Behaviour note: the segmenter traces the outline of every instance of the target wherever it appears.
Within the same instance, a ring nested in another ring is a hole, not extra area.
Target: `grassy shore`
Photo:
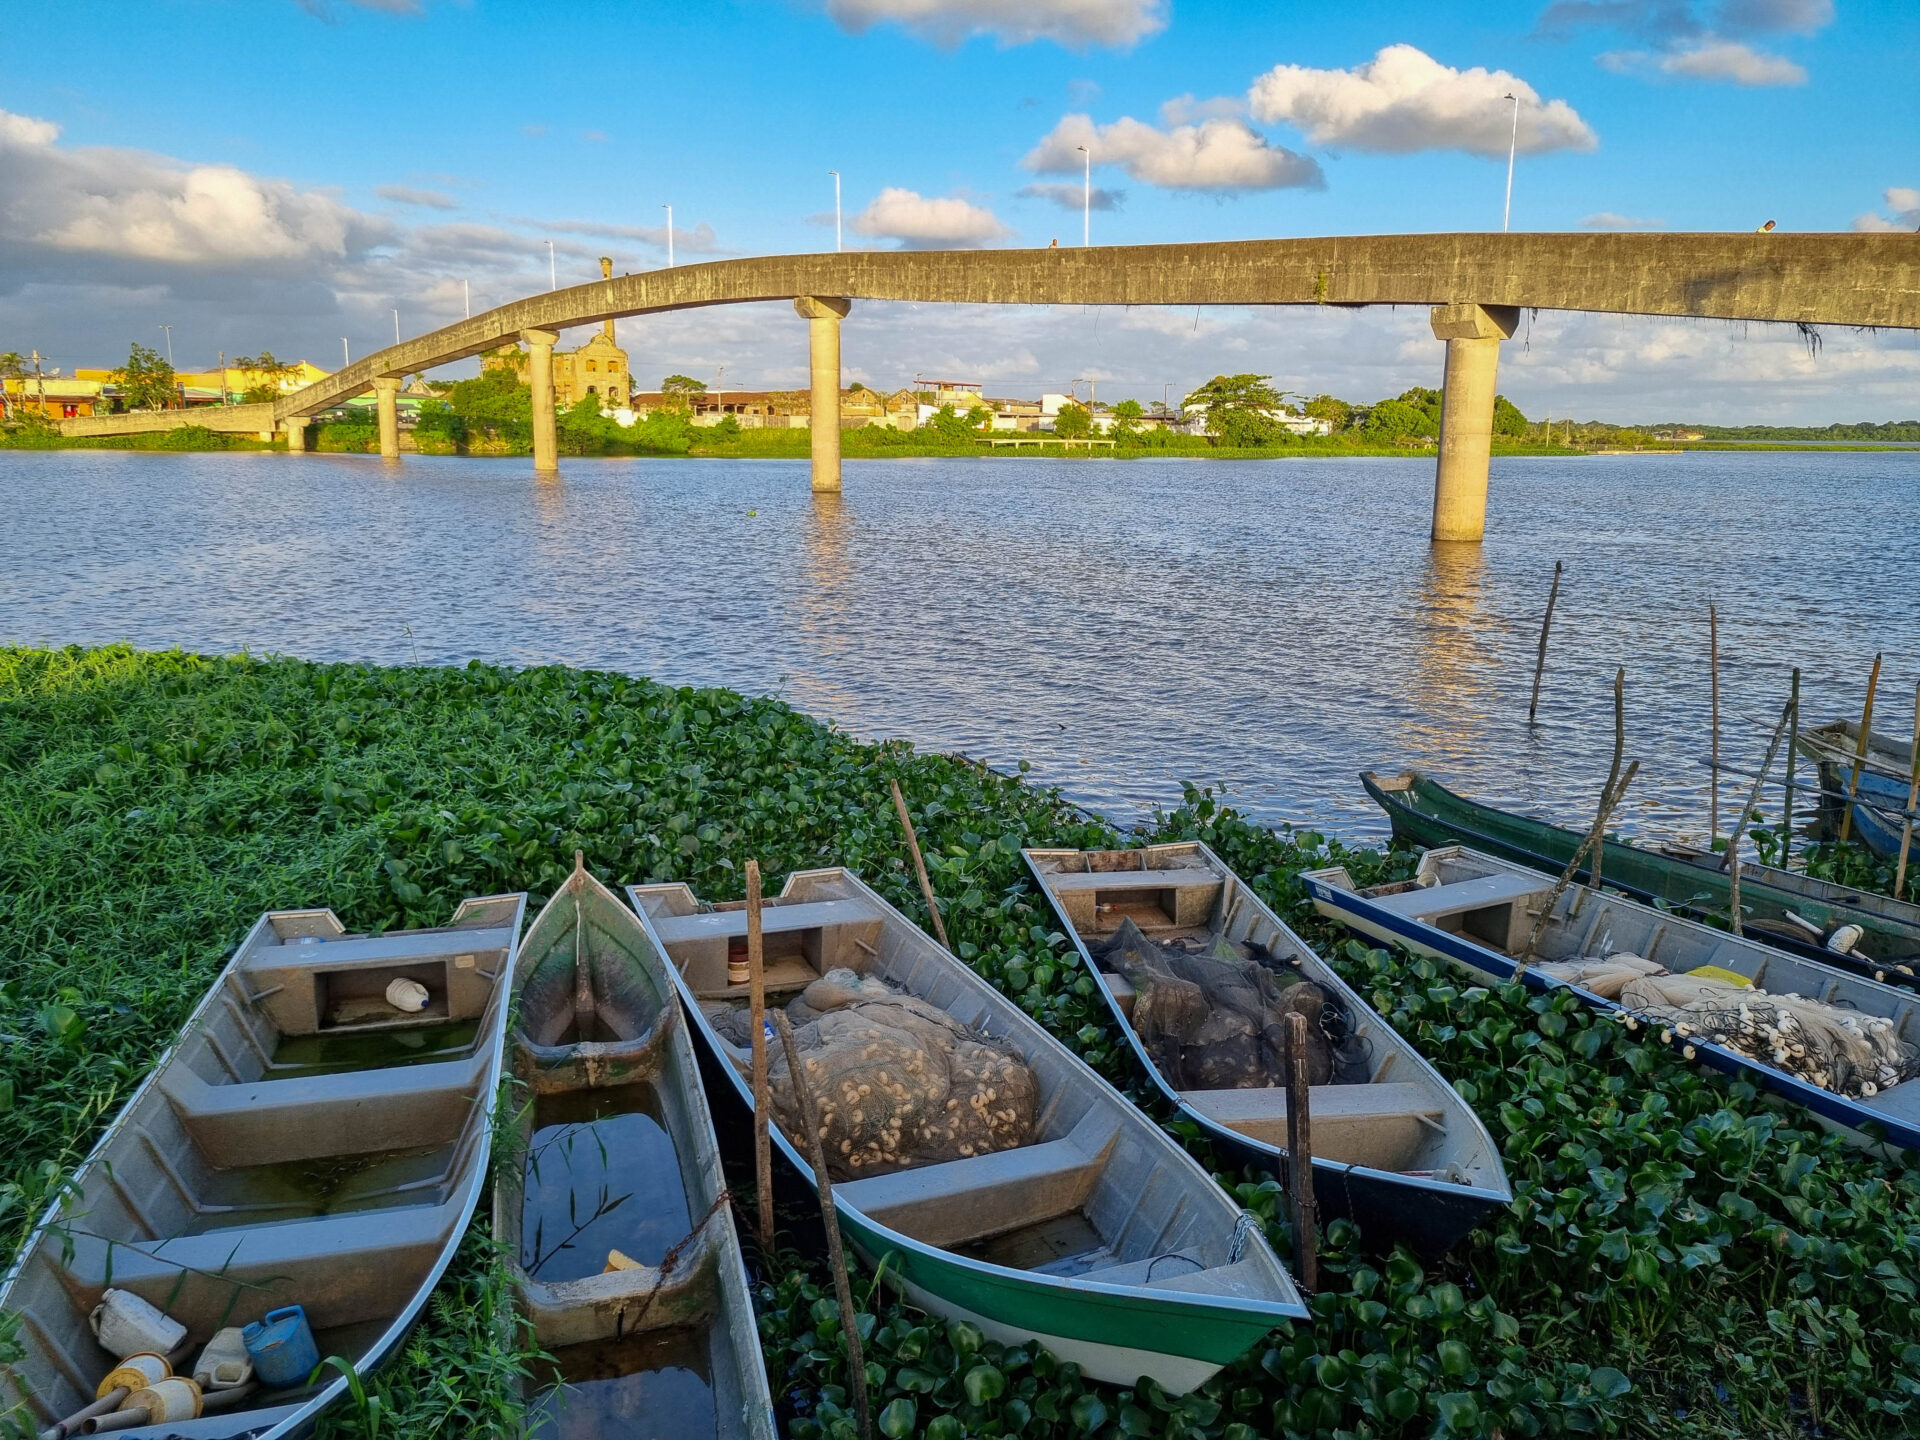
[[[901,744],[862,744],[773,700],[571,670],[383,668],[108,650],[0,650],[0,1170],[0,1219],[9,1252],[158,1055],[254,917],[265,908],[330,905],[354,928],[442,923],[462,895],[527,888],[539,902],[562,878],[575,848],[608,881],[683,880],[713,899],[739,895],[741,862],[757,855],[775,884],[793,867],[847,863],[911,915],[923,915],[886,789],[898,777],[914,810],[961,957],[1108,1074],[1126,1080],[1118,1039],[1018,861],[1021,844],[1101,844],[1128,839],[1022,778]],[[1503,1145],[1517,1203],[1441,1265],[1427,1265],[1342,1221],[1327,1228],[1313,1322],[1287,1327],[1189,1397],[1091,1384],[1047,1355],[927,1319],[856,1276],[880,1433],[890,1436],[1400,1436],[1912,1434],[1920,1373],[1914,1306],[1920,1273],[1920,1178],[1906,1161],[1869,1158],[1748,1085],[1708,1075],[1559,999],[1475,986],[1432,965],[1346,943],[1304,909],[1294,874],[1311,864],[1346,863],[1363,881],[1407,872],[1409,858],[1250,824],[1199,790],[1150,834],[1203,837],[1318,944],[1475,1105]],[[368,1399],[329,1422],[334,1434],[514,1434],[518,1383],[533,1361],[504,1328],[500,1267],[481,1223],[409,1343]],[[785,1253],[763,1262],[756,1296],[770,1376],[791,1435],[851,1435],[836,1310],[814,1260]],[[1224,1175],[1287,1254],[1284,1207],[1271,1180]],[[0,1316],[0,1348],[18,1342],[14,1318]]]

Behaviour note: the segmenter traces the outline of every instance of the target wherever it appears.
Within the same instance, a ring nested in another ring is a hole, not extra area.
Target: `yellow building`
[[[597,397],[602,408],[615,409],[627,405],[631,390],[627,353],[618,346],[613,336],[614,322],[608,319],[602,332],[574,351],[555,353],[553,359],[553,380],[556,403],[570,407],[590,395]]]

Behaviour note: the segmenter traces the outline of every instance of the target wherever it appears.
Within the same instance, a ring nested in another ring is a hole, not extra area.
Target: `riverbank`
[[[1568,1002],[1476,988],[1431,966],[1349,946],[1300,907],[1298,869],[1344,862],[1364,881],[1406,872],[1406,857],[1249,824],[1202,791],[1129,837],[1020,777],[895,743],[863,744],[776,701],[586,671],[333,665],[107,650],[0,649],[0,1143],[8,1156],[0,1197],[8,1253],[164,1047],[253,918],[265,908],[329,904],[354,928],[441,923],[461,896],[524,887],[543,899],[579,847],[604,879],[685,881],[714,899],[738,895],[740,862],[756,855],[774,882],[797,866],[849,864],[910,915],[924,916],[886,790],[897,777],[909,797],[958,953],[1096,1065],[1123,1080],[1122,1048],[1018,860],[1021,844],[1099,845],[1140,838],[1203,837],[1349,974],[1475,1105],[1504,1147],[1517,1204],[1442,1264],[1425,1266],[1338,1223],[1329,1229],[1313,1323],[1286,1328],[1191,1397],[1086,1384],[1045,1356],[927,1321],[855,1277],[873,1317],[869,1354],[886,1435],[1138,1436],[1401,1435],[1905,1433],[1920,1386],[1910,1304],[1919,1278],[1920,1184],[1909,1165],[1865,1157],[1784,1106],[1590,1020]],[[503,1342],[496,1320],[503,1293],[482,1223],[402,1358],[376,1381],[380,1434],[512,1434],[514,1387],[532,1360]],[[814,1262],[779,1256],[756,1291],[771,1378],[794,1435],[849,1434],[833,1303]],[[1270,1181],[1226,1176],[1285,1253],[1284,1209]],[[367,1433],[366,1417],[344,1414],[335,1433]]]

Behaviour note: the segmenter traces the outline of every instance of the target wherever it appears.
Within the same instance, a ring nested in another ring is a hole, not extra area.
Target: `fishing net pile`
[[[1310,1085],[1366,1081],[1368,1073],[1365,1052],[1352,1038],[1350,1020],[1325,989],[1280,963],[1260,946],[1239,946],[1222,935],[1155,943],[1129,918],[1122,921],[1101,957],[1102,969],[1122,975],[1136,991],[1130,1022],[1155,1066],[1175,1090],[1248,1089],[1287,1085],[1291,1071],[1289,1014],[1300,1013],[1307,1021],[1306,1066]]]
[[[978,1035],[936,1007],[848,969],[835,969],[811,984],[786,1007],[806,1081],[818,1112],[829,1174],[837,1181],[995,1152],[1032,1142],[1039,1089],[1030,1069],[1003,1044]],[[776,1043],[769,1048],[769,1080],[775,1118],[789,1134],[800,1132],[800,1113],[783,1046]],[[734,1008],[709,1017],[728,1040],[745,1047],[751,1040],[747,1011]]]
[[[1535,966],[1540,972],[1618,1002],[1629,1014],[1629,1026],[1638,1021],[1660,1026],[1662,1041],[1703,1039],[1847,1098],[1868,1098],[1920,1074],[1920,1049],[1898,1038],[1893,1021],[1790,994],[1774,994],[1714,973],[1673,974],[1657,963],[1623,951],[1612,955]]]

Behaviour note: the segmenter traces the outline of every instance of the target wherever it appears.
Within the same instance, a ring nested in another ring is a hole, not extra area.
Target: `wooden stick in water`
[[[1619,667],[1615,675],[1614,698],[1615,743],[1607,779],[1604,785],[1601,800],[1603,807],[1611,808],[1608,798],[1618,780],[1624,749],[1624,667]],[[1593,850],[1589,885],[1597,893],[1601,890],[1604,853],[1604,833]]]
[[[1782,869],[1790,867],[1794,817],[1795,766],[1797,746],[1801,671],[1798,666],[1792,672],[1790,703],[1792,714],[1789,731],[1786,765],[1781,862]]]
[[[1902,839],[1898,855],[1893,893],[1896,899],[1904,899],[1907,863],[1913,835],[1916,803],[1920,801],[1920,683],[1916,683],[1915,712],[1912,743],[1910,751],[1910,785],[1906,803],[1906,814],[1903,824]]]
[[[761,877],[758,859],[749,859],[745,867],[752,1084],[754,1112],[754,1144],[760,1242],[770,1255],[774,1241],[774,1224],[769,1119],[770,1112],[761,905]]]
[[[849,1374],[862,1440],[871,1440],[872,1433],[863,1354],[854,1307],[850,1281],[835,1210],[817,1112],[786,1014],[776,1009],[773,1020],[785,1053],[803,1133],[804,1148],[814,1173],[843,1333],[848,1351]]]
[[[1571,882],[1588,850],[1601,842],[1607,819],[1615,805],[1636,776],[1640,761],[1636,760],[1629,764],[1615,789],[1604,798],[1593,826],[1576,851],[1549,894],[1536,920],[1525,946],[1518,957],[1513,979],[1522,977],[1560,897]]]
[[[575,1029],[578,1041],[585,1042],[591,1039],[596,1011],[584,919],[582,876],[584,872],[583,851],[576,850],[574,872],[568,883],[573,892],[575,916],[575,991],[573,1005],[575,1016]]]
[[[1307,1023],[1305,1017],[1296,1011],[1288,1013],[1288,1048],[1289,1052],[1287,1129],[1288,1181],[1296,1276],[1307,1292],[1317,1291],[1317,1205],[1313,1181],[1309,1075],[1307,1061]]]
[[[944,949],[951,949],[918,842],[898,780],[893,778],[889,783],[899,819],[904,831],[920,885],[930,913],[936,936]]]
[[[1528,717],[1530,727],[1535,722],[1550,628],[1562,571],[1562,563],[1556,560],[1551,586],[1539,639],[1536,666]]]
[[[1788,700],[1770,740],[1768,750],[1745,803],[1730,834],[1726,858],[1723,863],[1729,875],[1730,883],[1729,911],[1732,933],[1737,936],[1744,935],[1740,901],[1740,868],[1739,849],[1750,818],[1758,801],[1759,793],[1791,719],[1795,716],[1795,701]]]
[[[1711,765],[1710,788],[1710,823],[1709,852],[1719,837],[1718,814],[1719,739],[1720,735],[1719,714],[1719,683],[1717,649],[1717,609],[1711,603],[1709,607],[1710,631],[1710,681],[1711,685],[1710,754]]]
[[[1876,653],[1869,679],[1860,727],[1855,763],[1852,770],[1842,817],[1839,839],[1844,845],[1850,838],[1853,804],[1869,750],[1871,722],[1877,685],[1882,663],[1882,656]]]

